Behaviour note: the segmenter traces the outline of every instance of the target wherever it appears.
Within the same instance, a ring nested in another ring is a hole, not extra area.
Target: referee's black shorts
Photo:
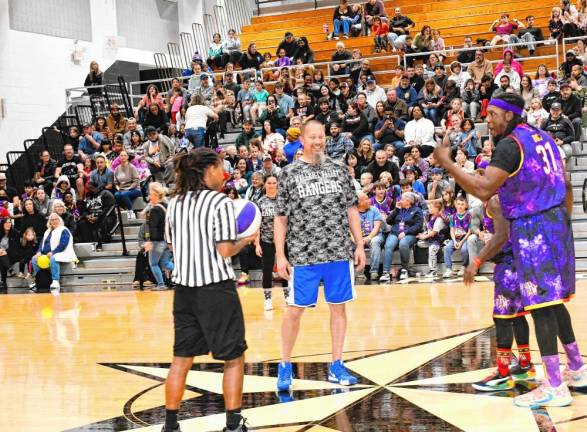
[[[234,279],[196,288],[179,285],[175,287],[173,311],[175,331],[174,356],[183,357],[190,357],[211,354],[214,359],[227,361],[239,358],[247,348],[245,337],[244,319],[241,306]]]

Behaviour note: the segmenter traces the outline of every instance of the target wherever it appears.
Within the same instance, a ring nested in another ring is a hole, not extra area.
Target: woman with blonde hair
[[[174,266],[171,260],[171,254],[164,236],[165,231],[166,207],[164,200],[166,194],[166,190],[163,185],[157,182],[152,182],[149,186],[149,208],[145,211],[146,215],[146,220],[144,228],[144,249],[149,255],[149,262],[151,270],[157,282],[157,286],[152,289],[158,291],[167,290],[163,273],[165,271],[172,271]]]
[[[40,243],[37,253],[33,256],[32,263],[34,274],[38,272],[40,268],[38,264],[38,260],[41,255],[46,255],[50,261],[50,269],[52,281],[50,288],[52,294],[57,296],[60,292],[60,263],[68,263],[77,262],[77,258],[73,246],[73,236],[69,229],[65,226],[61,217],[56,213],[51,213],[48,219],[47,229]],[[36,287],[33,280],[29,286],[31,291],[35,291]]]
[[[374,152],[372,143],[369,138],[363,138],[360,142],[358,147],[356,151],[357,157],[357,168],[361,174],[364,169],[365,169],[370,162],[374,160]]]
[[[84,87],[88,87],[101,86],[102,82],[103,74],[99,67],[98,63],[95,61],[90,62],[90,69],[84,83]],[[95,94],[101,94],[101,89],[88,89],[88,92],[90,95]]]

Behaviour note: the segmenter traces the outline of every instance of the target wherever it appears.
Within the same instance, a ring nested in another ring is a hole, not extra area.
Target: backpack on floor
[[[40,269],[35,276],[35,281],[37,292],[50,292],[50,286],[52,282],[52,277],[51,273],[49,269]]]

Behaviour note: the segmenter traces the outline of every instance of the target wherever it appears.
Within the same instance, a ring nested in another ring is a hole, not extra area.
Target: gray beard
[[[317,166],[321,166],[324,162],[325,158],[325,154],[322,152],[320,152],[312,155],[312,159],[311,164]]]

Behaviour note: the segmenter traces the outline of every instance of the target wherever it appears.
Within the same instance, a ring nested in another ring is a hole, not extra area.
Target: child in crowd
[[[34,186],[33,180],[28,179],[24,181],[24,192],[21,196],[21,201],[23,202],[28,199],[34,199],[35,194],[36,190]]]
[[[404,170],[404,176],[410,183],[414,192],[424,197],[426,193],[426,190],[422,182],[416,178],[420,176],[420,170],[415,166],[407,166]]]
[[[551,105],[555,102],[561,102],[561,93],[557,89],[557,84],[555,80],[550,80],[547,85],[547,94],[543,97],[542,101],[542,105],[545,110],[549,113]]]
[[[445,222],[448,225],[452,216],[456,213],[454,191],[451,187],[447,187],[442,193],[442,200],[443,206],[442,215]]]
[[[385,221],[387,217],[395,207],[396,202],[393,197],[388,195],[388,189],[384,182],[378,181],[373,184],[373,195],[371,198],[371,205],[375,207],[379,210],[382,215]]]
[[[478,154],[476,158],[475,159],[475,166],[477,166],[484,160],[488,162],[491,160],[493,149],[493,144],[491,140],[490,139],[486,139],[483,143],[482,152]]]
[[[454,126],[454,117],[455,115],[459,117],[460,121],[464,120],[465,116],[464,112],[462,108],[462,101],[460,98],[456,98],[451,101],[450,106],[451,107],[446,113],[444,117],[441,121],[441,126],[444,133],[449,128]]]
[[[362,173],[360,178],[360,182],[362,189],[363,192],[370,196],[371,196],[371,192],[373,187],[373,175],[369,172],[366,172]]]
[[[171,114],[171,119],[173,124],[177,124],[177,113],[179,112],[185,101],[182,95],[183,88],[175,88],[171,97],[170,96]]]
[[[387,22],[383,22],[380,17],[377,16],[373,18],[372,33],[376,36],[374,37],[375,53],[388,50],[388,40],[389,26]]]
[[[401,179],[399,183],[400,187],[401,194],[408,192],[411,192],[415,194],[417,201],[415,204],[421,208],[425,217],[427,216],[428,210],[427,204],[424,198],[421,194],[415,192],[409,180],[404,178],[405,179]]]
[[[429,271],[426,277],[435,278],[438,274],[437,257],[438,253],[442,247],[446,232],[445,228],[446,225],[442,217],[442,202],[436,201],[428,202],[428,208],[429,216],[426,224],[425,231],[417,235],[418,242],[418,246],[422,248],[428,248],[428,263]]]
[[[242,198],[244,197],[249,185],[246,179],[242,177],[242,173],[239,169],[235,169],[232,175],[232,181],[226,184],[235,189],[239,196]]]
[[[549,114],[542,106],[542,101],[538,98],[533,98],[530,104],[530,108],[527,114],[527,123],[532,126],[539,128],[544,120],[548,118]]]
[[[389,143],[385,145],[384,150],[386,151],[387,155],[387,160],[392,161],[390,162],[394,163],[399,169],[400,163],[399,157],[396,154],[396,149],[394,144]]]
[[[467,212],[468,206],[466,198],[462,196],[458,196],[455,200],[456,213],[450,217],[450,239],[444,248],[444,258],[446,270],[442,277],[449,278],[453,277],[453,269],[452,256],[455,250],[460,250],[463,263],[458,273],[459,276],[464,275],[464,271],[468,264],[467,238],[471,235],[471,214]]]
[[[460,145],[468,152],[469,158],[475,158],[477,154],[477,147],[480,140],[480,136],[479,132],[475,129],[475,125],[472,119],[467,118],[462,121],[461,126],[462,132],[461,130]]]
[[[437,200],[442,205],[442,200],[441,202],[443,192],[451,186],[448,181],[443,179],[443,168],[432,168],[430,171],[430,178],[427,187],[427,200]]]

